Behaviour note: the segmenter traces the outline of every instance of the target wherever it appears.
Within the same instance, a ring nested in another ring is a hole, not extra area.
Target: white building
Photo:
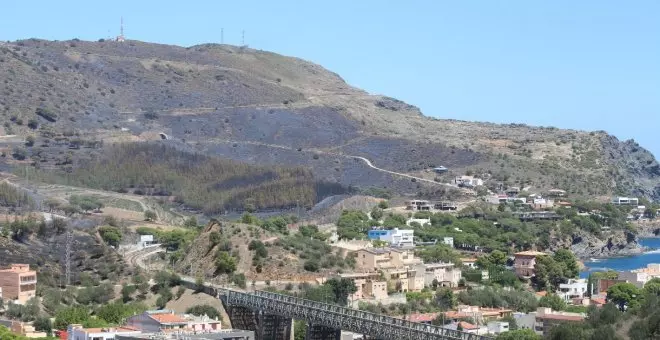
[[[639,204],[639,200],[638,198],[624,197],[615,197],[612,199],[612,203],[616,205],[631,205],[638,206]]]
[[[396,228],[390,231],[392,233],[388,233],[380,237],[380,240],[387,242],[392,246],[397,247],[414,247],[414,230],[401,230]]]
[[[424,281],[424,286],[428,287],[432,286],[433,282],[437,281],[440,286],[456,287],[461,279],[462,277],[462,271],[452,263],[434,263],[430,264],[421,264],[416,266],[415,270],[418,274],[423,273]]]
[[[427,224],[431,224],[431,222],[430,218],[426,219],[422,219],[410,218],[406,221],[406,225],[409,226],[413,223],[417,223],[421,226],[423,226]]]
[[[473,177],[474,176],[460,176],[455,178],[455,184],[456,184],[460,187],[471,187],[482,186],[484,183],[482,179]]]
[[[660,278],[660,264],[656,263],[649,263],[646,268],[637,269],[628,271],[619,272],[618,279],[621,280],[625,280],[641,288],[649,281],[654,278]]]
[[[588,291],[588,284],[586,279],[569,279],[567,283],[559,285],[559,290],[555,293],[561,297],[567,302],[574,298],[584,298]]]
[[[443,244],[447,245],[453,248],[454,246],[454,238],[452,237],[444,237],[443,240]]]
[[[514,319],[515,319],[518,329],[530,329],[535,331],[536,319],[536,312],[524,313],[520,312],[516,312],[512,314]]]
[[[152,235],[140,235],[140,238],[138,242],[138,248],[141,249],[145,247],[154,243],[154,236]]]
[[[493,195],[486,198],[486,201],[491,204],[497,205],[505,203],[513,203],[518,202],[523,203],[527,203],[527,199],[524,197],[512,197],[505,195]]]
[[[83,328],[82,325],[74,324],[68,326],[67,331],[67,340],[114,340],[117,335],[124,335],[129,336],[142,334],[141,331],[130,328],[116,327],[94,328]]]
[[[487,324],[489,334],[498,334],[509,331],[509,324],[508,322],[498,321],[492,321]]]

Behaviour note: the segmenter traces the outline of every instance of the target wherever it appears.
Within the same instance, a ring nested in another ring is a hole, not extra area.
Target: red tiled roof
[[[84,328],[83,331],[88,334],[91,333],[119,333],[130,332],[134,332],[138,329],[136,329],[132,327],[127,327],[121,326],[123,327],[114,327],[92,328]]]
[[[187,323],[187,321],[180,317],[174,314],[164,313],[160,314],[149,314],[149,316],[160,323],[164,324],[177,323]]]
[[[538,291],[540,292],[536,292],[535,295],[542,297],[546,296],[547,295],[547,291]]]
[[[417,313],[415,314],[410,314],[407,318],[408,321],[420,323],[426,322],[430,322],[436,319],[437,317],[440,313]]]
[[[475,325],[463,321],[458,323],[460,327],[464,330],[471,330],[478,329],[479,327]]]
[[[585,317],[583,316],[564,315],[558,314],[545,314],[543,315],[537,315],[536,318],[541,319],[545,319],[563,321],[584,321]]]
[[[591,298],[591,302],[595,304],[603,305],[606,304],[606,299],[604,298]]]

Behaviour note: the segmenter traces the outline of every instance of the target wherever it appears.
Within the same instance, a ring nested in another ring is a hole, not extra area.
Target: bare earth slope
[[[660,166],[651,154],[632,141],[622,142],[604,132],[588,132],[518,125],[501,125],[428,118],[417,108],[392,98],[372,95],[348,85],[337,75],[309,62],[266,52],[224,45],[200,45],[187,48],[132,41],[122,43],[102,42],[26,40],[0,44],[0,119],[6,134],[35,135],[38,141],[49,139],[66,148],[74,138],[107,142],[158,140],[162,132],[171,144],[213,155],[260,164],[299,165],[310,167],[318,179],[338,182],[348,187],[383,187],[399,193],[414,194],[433,185],[378,171],[352,156],[366,157],[378,168],[433,178],[422,171],[431,166],[445,165],[460,174],[467,170],[492,174],[494,181],[543,189],[559,187],[572,193],[588,195],[631,194],[660,198]],[[64,162],[45,156],[44,166],[58,167]],[[56,118],[35,115],[37,107],[56,114]],[[34,130],[27,126],[32,118],[40,125]]]

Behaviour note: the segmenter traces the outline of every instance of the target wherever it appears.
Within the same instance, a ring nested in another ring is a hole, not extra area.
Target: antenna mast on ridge
[[[120,30],[120,35],[116,37],[116,41],[119,42],[124,42],[125,40],[124,34],[123,21],[123,17],[121,17]]]

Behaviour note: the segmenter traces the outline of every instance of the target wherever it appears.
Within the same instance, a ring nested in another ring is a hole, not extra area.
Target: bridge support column
[[[320,325],[314,325],[308,324],[305,340],[340,340],[341,336],[341,330],[328,327]]]
[[[230,306],[225,308],[230,320],[233,329],[251,330],[255,331],[255,335],[257,334],[257,330],[258,326],[257,319],[258,316],[256,312],[248,308],[236,306]]]
[[[258,340],[290,340],[292,332],[292,319],[280,316],[260,313],[259,316],[259,328],[256,336]]]

